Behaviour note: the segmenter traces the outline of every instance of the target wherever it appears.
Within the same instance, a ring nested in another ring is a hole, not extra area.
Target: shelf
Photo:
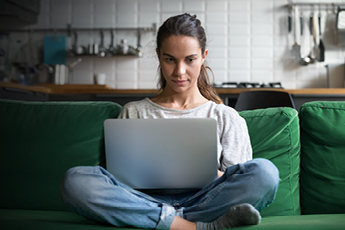
[[[28,32],[32,33],[41,32],[67,32],[68,36],[69,36],[75,31],[80,32],[85,31],[83,32],[92,31],[128,31],[149,32],[155,32],[156,30],[156,23],[153,23],[151,27],[116,27],[96,28],[73,28],[69,23],[66,28],[38,28],[20,29],[0,30],[0,33],[5,34],[15,32]]]

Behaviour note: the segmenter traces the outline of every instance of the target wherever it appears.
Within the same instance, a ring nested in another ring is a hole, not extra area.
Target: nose
[[[179,76],[184,75],[186,73],[186,69],[184,63],[182,62],[177,62],[175,68],[174,73]]]

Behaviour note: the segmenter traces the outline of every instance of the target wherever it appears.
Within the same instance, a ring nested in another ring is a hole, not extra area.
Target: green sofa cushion
[[[301,204],[303,214],[345,213],[345,120],[345,102],[324,102],[310,102],[303,105],[300,110],[301,130]]]
[[[104,163],[104,148],[103,123],[105,119],[117,117],[121,109],[118,104],[111,102],[27,102],[0,100],[0,143],[1,149],[0,160],[1,164],[0,171],[1,176],[0,181],[1,186],[0,193],[0,208],[54,210],[68,210],[61,200],[60,196],[59,181],[66,170],[76,165],[96,165]]]
[[[114,228],[113,226],[109,225],[98,224],[90,220],[88,220],[72,212],[52,211],[9,210],[0,210],[0,225],[2,229],[19,230],[99,230],[107,229],[126,230],[134,230],[134,228]],[[310,215],[288,216],[276,216],[264,217],[259,225],[235,228],[237,230],[243,230],[247,229],[254,230],[343,230],[345,225],[345,214],[333,214],[329,215]]]
[[[298,112],[291,108],[270,108],[266,109],[251,110],[240,112],[240,114],[246,120],[253,149],[253,158],[265,158],[270,160],[276,165],[279,170],[281,180],[278,189],[275,200],[269,207],[261,211],[262,216],[298,215],[301,213],[300,208],[299,184],[300,162],[300,140]]]

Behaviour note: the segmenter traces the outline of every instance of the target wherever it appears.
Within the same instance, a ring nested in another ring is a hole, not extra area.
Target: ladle
[[[314,47],[313,45],[314,41],[314,37],[313,20],[314,14],[312,11],[309,18],[309,24],[310,38],[311,50],[308,56],[301,59],[304,60],[300,62],[304,63],[311,64],[315,62],[315,57],[316,59],[314,52]]]

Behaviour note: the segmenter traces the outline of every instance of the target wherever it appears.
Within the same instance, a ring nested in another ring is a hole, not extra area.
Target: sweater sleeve
[[[227,167],[235,164],[242,163],[248,161],[252,159],[252,149],[249,135],[246,123],[245,121],[236,111],[232,110],[227,112],[227,113],[222,115],[221,123],[223,127],[223,131],[220,138],[222,149],[220,160],[220,170],[225,171]]]

